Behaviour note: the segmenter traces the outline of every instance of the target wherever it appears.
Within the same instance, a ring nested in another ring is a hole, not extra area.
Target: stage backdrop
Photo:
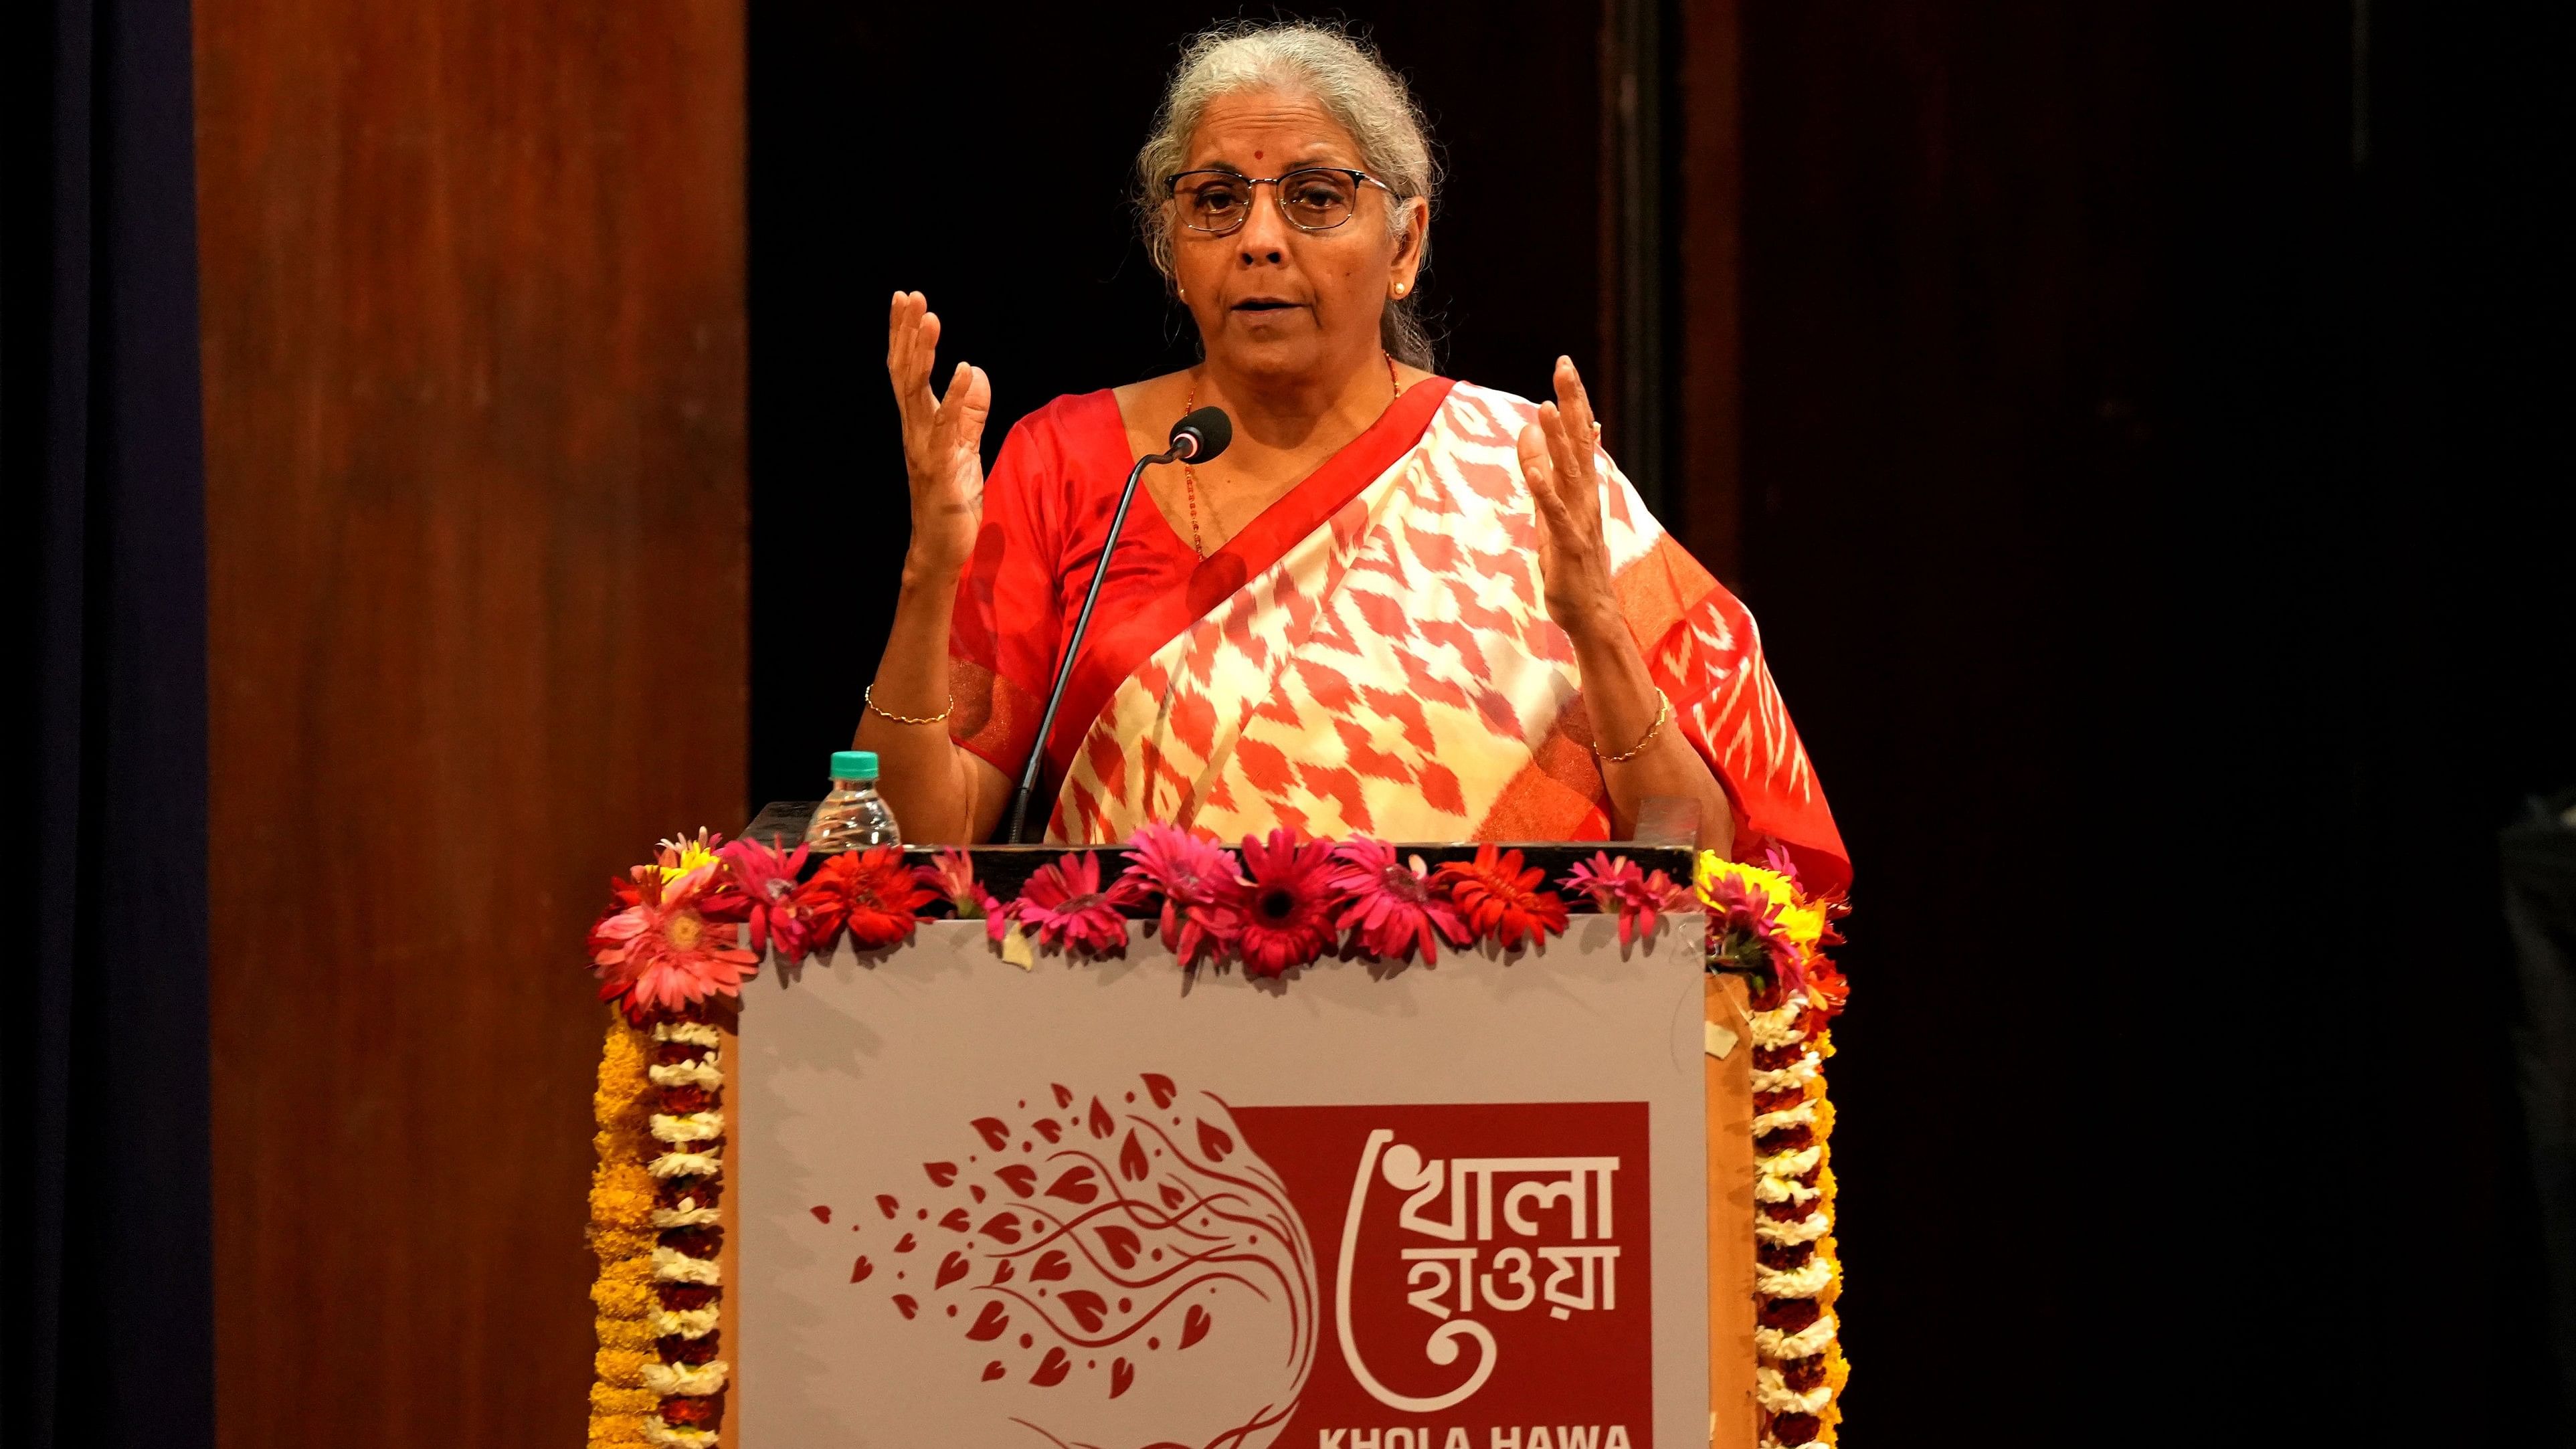
[[[1652,948],[1622,949],[1611,917],[1584,917],[1543,955],[1510,962],[1453,953],[1432,970],[1325,963],[1285,985],[1206,971],[1188,976],[1138,927],[1126,961],[1022,970],[997,960],[979,923],[928,925],[913,946],[864,963],[850,954],[748,992],[739,1046],[739,1442],[750,1449],[816,1444],[1410,1444],[1415,1449],[1537,1440],[1593,1447],[1704,1444],[1709,1428],[1703,987],[1697,932],[1663,931]]]
[[[593,1348],[582,1224],[599,1013],[580,970],[582,929],[640,840],[741,821],[746,684],[741,12],[735,0],[311,6],[280,0],[196,0],[211,692],[213,1175],[219,1441],[226,1446],[577,1444]]]

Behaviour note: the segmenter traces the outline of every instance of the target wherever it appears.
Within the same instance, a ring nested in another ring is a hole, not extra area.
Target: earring
[[[1397,283],[1394,289],[1395,296],[1400,297],[1404,296],[1407,290],[1407,284],[1401,283]]]

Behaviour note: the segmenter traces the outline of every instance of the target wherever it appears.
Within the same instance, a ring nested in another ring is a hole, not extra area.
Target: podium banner
[[[1451,952],[1435,966],[1323,961],[1279,982],[1208,969],[1188,974],[1138,925],[1123,959],[1077,964],[1043,954],[1027,970],[1000,960],[980,923],[926,923],[907,947],[773,971],[745,991],[733,1068],[732,1362],[741,1393],[727,1435],[745,1449],[938,1445],[1145,1449],[1619,1449],[1706,1444],[1711,1427],[1703,942],[1697,915],[1625,947],[1610,916],[1580,916],[1540,953]]]

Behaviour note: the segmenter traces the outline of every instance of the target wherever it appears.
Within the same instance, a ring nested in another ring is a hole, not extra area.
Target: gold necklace
[[[1198,498],[1199,487],[1194,468],[1185,459],[1183,463],[1189,518],[1191,543],[1197,556],[1203,561],[1209,556],[1201,535],[1199,519]],[[1393,394],[1389,406],[1400,397],[1403,390],[1391,355],[1382,352],[1382,358],[1386,363]],[[1184,415],[1195,411],[1196,380],[1193,368],[1184,408]]]

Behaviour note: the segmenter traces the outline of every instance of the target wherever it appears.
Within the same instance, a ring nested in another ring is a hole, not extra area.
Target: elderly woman
[[[1819,888],[1848,878],[1840,838],[1742,606],[1664,532],[1597,445],[1598,426],[1571,360],[1557,360],[1552,401],[1539,403],[1437,376],[1417,310],[1436,176],[1422,118],[1401,80],[1359,43],[1331,28],[1281,24],[1227,26],[1187,46],[1138,163],[1139,204],[1148,248],[1199,331],[1204,361],[1184,371],[1050,403],[1013,427],[987,480],[979,455],[992,384],[965,362],[934,392],[930,375],[941,324],[918,293],[892,299],[888,360],[908,461],[913,529],[895,620],[856,739],[884,759],[883,790],[913,840],[962,843],[992,836],[1030,750],[1045,750],[1051,840],[1115,841],[1145,822],[1172,822],[1231,838],[1284,825],[1303,835],[1371,834],[1388,840],[1591,839],[1625,834],[1650,797],[1699,801],[1704,844],[1746,855],[1778,843]],[[1054,730],[1037,740],[1040,715],[1133,460],[1162,450],[1171,420],[1208,404],[1231,415],[1233,444],[1207,465],[1152,468],[1120,536]]]

